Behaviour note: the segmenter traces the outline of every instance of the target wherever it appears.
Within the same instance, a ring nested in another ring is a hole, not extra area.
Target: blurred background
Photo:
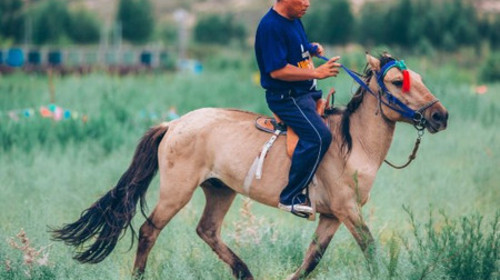
[[[42,71],[43,66],[52,65],[62,72],[87,72],[99,67],[121,72],[135,72],[143,67],[161,69],[197,68],[193,71],[201,71],[202,64],[211,64],[214,55],[228,56],[227,51],[251,53],[256,26],[260,18],[272,4],[272,0],[208,0],[202,1],[118,0],[3,0],[0,6],[0,61],[3,72],[10,72],[12,67],[24,67],[25,72]],[[498,55],[495,51],[500,47],[500,2],[493,0],[418,0],[338,0],[334,1],[312,1],[311,9],[303,20],[310,40],[341,48],[335,54],[379,47],[392,50],[400,55],[412,54],[439,57],[444,53],[465,52],[460,59],[470,63],[474,66],[492,67],[498,65]],[[481,79],[490,80],[499,78],[498,69],[487,68],[481,74]]]
[[[72,260],[72,249],[50,240],[48,229],[76,220],[79,214],[112,187],[128,166],[139,139],[150,126],[175,119],[190,111],[205,107],[235,108],[270,115],[261,87],[253,49],[254,35],[258,22],[274,2],[268,0],[0,0],[0,279],[129,279],[136,248],[129,251],[130,230],[106,260],[96,265],[82,265]],[[342,64],[360,72],[365,66],[365,50],[375,55],[387,52],[406,61],[407,66],[422,75],[426,85],[450,112],[449,129],[434,135],[425,134],[416,160],[401,172],[382,165],[363,213],[377,241],[380,275],[370,275],[361,252],[348,231],[342,226],[310,279],[437,279],[500,280],[500,131],[500,0],[311,0],[311,8],[302,19],[310,40],[323,43],[327,56],[340,55]],[[238,196],[223,224],[222,238],[247,264],[257,279],[284,279],[298,267],[313,236],[315,224]],[[151,279],[233,279],[229,270],[194,232],[206,201],[201,190],[197,190],[189,204],[164,229],[151,253],[146,276]],[[399,123],[388,157],[392,162],[401,163],[407,159],[417,135],[412,126]],[[319,86],[324,92],[333,86],[336,90],[336,107],[346,105],[358,86],[342,71],[338,77],[320,81]],[[158,198],[158,181],[155,177],[146,198],[151,209]],[[133,222],[136,230],[145,219],[137,214]]]

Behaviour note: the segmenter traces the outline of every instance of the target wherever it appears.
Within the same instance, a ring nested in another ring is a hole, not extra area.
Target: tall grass
[[[449,218],[445,213],[441,213],[442,221],[437,222],[430,211],[428,222],[422,225],[418,223],[411,209],[403,207],[409,218],[413,233],[410,237],[401,237],[413,271],[407,279],[436,279],[440,277],[445,277],[450,279],[479,280],[497,279],[500,275],[500,268],[498,263],[500,255],[500,236],[499,225],[500,211],[498,211],[489,225],[483,226],[483,217],[479,215],[464,216],[456,220]],[[394,258],[390,255],[392,263]]]
[[[127,235],[107,260],[97,265],[81,265],[70,259],[71,250],[59,243],[51,244],[46,225],[55,226],[75,220],[79,214],[113,185],[128,165],[138,140],[149,126],[166,119],[161,115],[174,105],[180,114],[202,107],[231,107],[268,114],[262,91],[253,81],[253,68],[231,69],[246,63],[234,65],[225,63],[208,69],[200,75],[173,73],[118,77],[95,74],[88,76],[55,78],[56,104],[88,116],[86,123],[82,119],[57,121],[35,117],[11,121],[5,113],[12,109],[34,108],[51,103],[46,77],[17,75],[0,78],[0,221],[0,279],[27,279],[22,250],[9,246],[8,241],[23,228],[33,249],[48,247],[48,265],[31,267],[31,277],[35,279],[127,279],[132,268],[134,252],[128,250]],[[469,80],[464,80],[454,67],[429,68],[430,61],[411,59],[406,64],[423,75],[427,85],[450,111],[449,129],[436,135],[425,135],[416,161],[407,169],[399,172],[383,166],[378,175],[370,201],[364,208],[365,217],[377,241],[380,270],[379,276],[370,275],[361,252],[348,232],[341,227],[311,279],[499,279],[499,214],[495,215],[500,197],[499,180],[500,154],[498,124],[500,117],[500,84],[489,84],[488,94],[478,96]],[[300,265],[304,252],[312,239],[315,224],[258,204],[251,204],[237,198],[223,226],[223,238],[247,264],[257,279],[283,279]],[[153,279],[231,279],[231,272],[196,235],[195,230],[204,202],[203,194],[198,190],[191,201],[164,229],[150,256],[146,275]],[[403,124],[398,127],[389,156],[390,160],[401,161],[407,158],[417,133],[412,127]],[[319,84],[324,91],[333,84],[337,90],[337,104],[346,104],[356,86],[344,73],[336,79],[323,81]],[[157,199],[158,182],[155,178],[148,194],[148,203],[153,206]],[[133,221],[137,228],[144,220],[139,216]],[[431,209],[439,209],[442,214],[436,216]]]

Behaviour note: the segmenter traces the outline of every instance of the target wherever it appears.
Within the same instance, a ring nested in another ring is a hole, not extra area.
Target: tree
[[[387,42],[386,38],[388,37],[387,32],[387,22],[386,24],[387,7],[379,2],[367,2],[363,7],[361,11],[361,19],[358,25],[358,31],[357,33],[359,37],[358,39],[361,43],[371,45],[382,44]]]
[[[18,42],[22,40],[24,31],[24,23],[23,0],[0,0],[0,36],[7,38],[11,38]]]
[[[34,12],[33,37],[33,41],[37,44],[53,43],[62,39],[66,34],[66,28],[69,18],[69,14],[66,2],[58,0],[49,0],[49,1],[40,3],[40,4]]]
[[[213,14],[202,18],[197,22],[194,28],[194,36],[196,41],[202,43],[211,43],[224,45],[229,43],[233,40],[239,41],[240,43],[244,41],[247,33],[245,26],[241,23],[234,20],[234,16],[231,14],[227,14],[223,16]]]
[[[351,11],[350,2],[347,0],[335,0],[330,4],[329,9],[324,10],[326,11],[325,21],[323,27],[325,31],[324,38],[324,42],[332,44],[340,44],[344,45],[349,41],[352,35],[354,24],[354,19],[353,15]]]
[[[490,32],[489,33],[488,38],[492,47],[495,48],[500,49],[500,15],[495,16],[495,20],[491,22]]]
[[[391,35],[387,38],[389,43],[397,44],[401,46],[408,46],[410,42],[410,21],[411,23],[413,13],[411,0],[399,0],[397,5],[396,5],[389,10],[388,16],[388,24],[387,28],[389,29],[388,33]]]
[[[347,0],[326,0],[316,3],[311,9],[311,11],[304,18],[304,23],[308,36],[311,41],[317,41],[330,44],[347,44],[352,37],[354,29],[355,20],[351,11],[350,2]]]
[[[99,41],[100,35],[100,25],[98,20],[96,16],[88,11],[82,9],[70,13],[67,28],[67,34],[73,42],[82,44],[95,43]]]
[[[134,43],[142,43],[147,41],[152,35],[154,27],[154,20],[152,8],[149,0],[120,0],[117,16],[117,21],[122,25],[122,34],[124,39]]]
[[[478,28],[479,22],[476,11],[473,5],[467,1],[461,0],[455,0],[453,4],[455,8],[455,12],[452,16],[451,24],[448,26],[452,31],[455,41],[462,45],[472,45],[478,42],[479,32]]]

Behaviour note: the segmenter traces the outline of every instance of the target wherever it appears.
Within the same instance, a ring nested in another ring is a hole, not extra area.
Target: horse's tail
[[[73,258],[83,263],[97,263],[108,257],[129,226],[135,236],[135,232],[132,227],[131,221],[136,211],[136,204],[140,199],[141,211],[144,215],[145,201],[145,193],[158,168],[158,146],[168,129],[168,125],[160,125],[150,129],[143,137],[137,147],[132,162],[127,171],[123,174],[115,187],[98,200],[89,208],[83,211],[80,217],[76,222],[64,225],[61,229],[52,230],[53,240],[63,241],[67,244],[79,248],[90,239],[93,244],[83,247],[83,251],[77,253]],[[133,235],[132,244],[134,239]]]

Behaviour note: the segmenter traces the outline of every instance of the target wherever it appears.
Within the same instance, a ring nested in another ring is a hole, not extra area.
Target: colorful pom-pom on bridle
[[[411,81],[410,74],[408,70],[402,70],[403,76],[403,81],[402,92],[405,93],[409,92],[411,87]]]
[[[384,67],[382,75],[379,77],[383,78],[390,69],[394,67],[398,68],[402,71],[403,75],[403,79],[402,92],[406,93],[410,91],[411,85],[411,80],[409,70],[408,72],[407,67],[403,60],[397,61],[399,60],[394,60]]]

